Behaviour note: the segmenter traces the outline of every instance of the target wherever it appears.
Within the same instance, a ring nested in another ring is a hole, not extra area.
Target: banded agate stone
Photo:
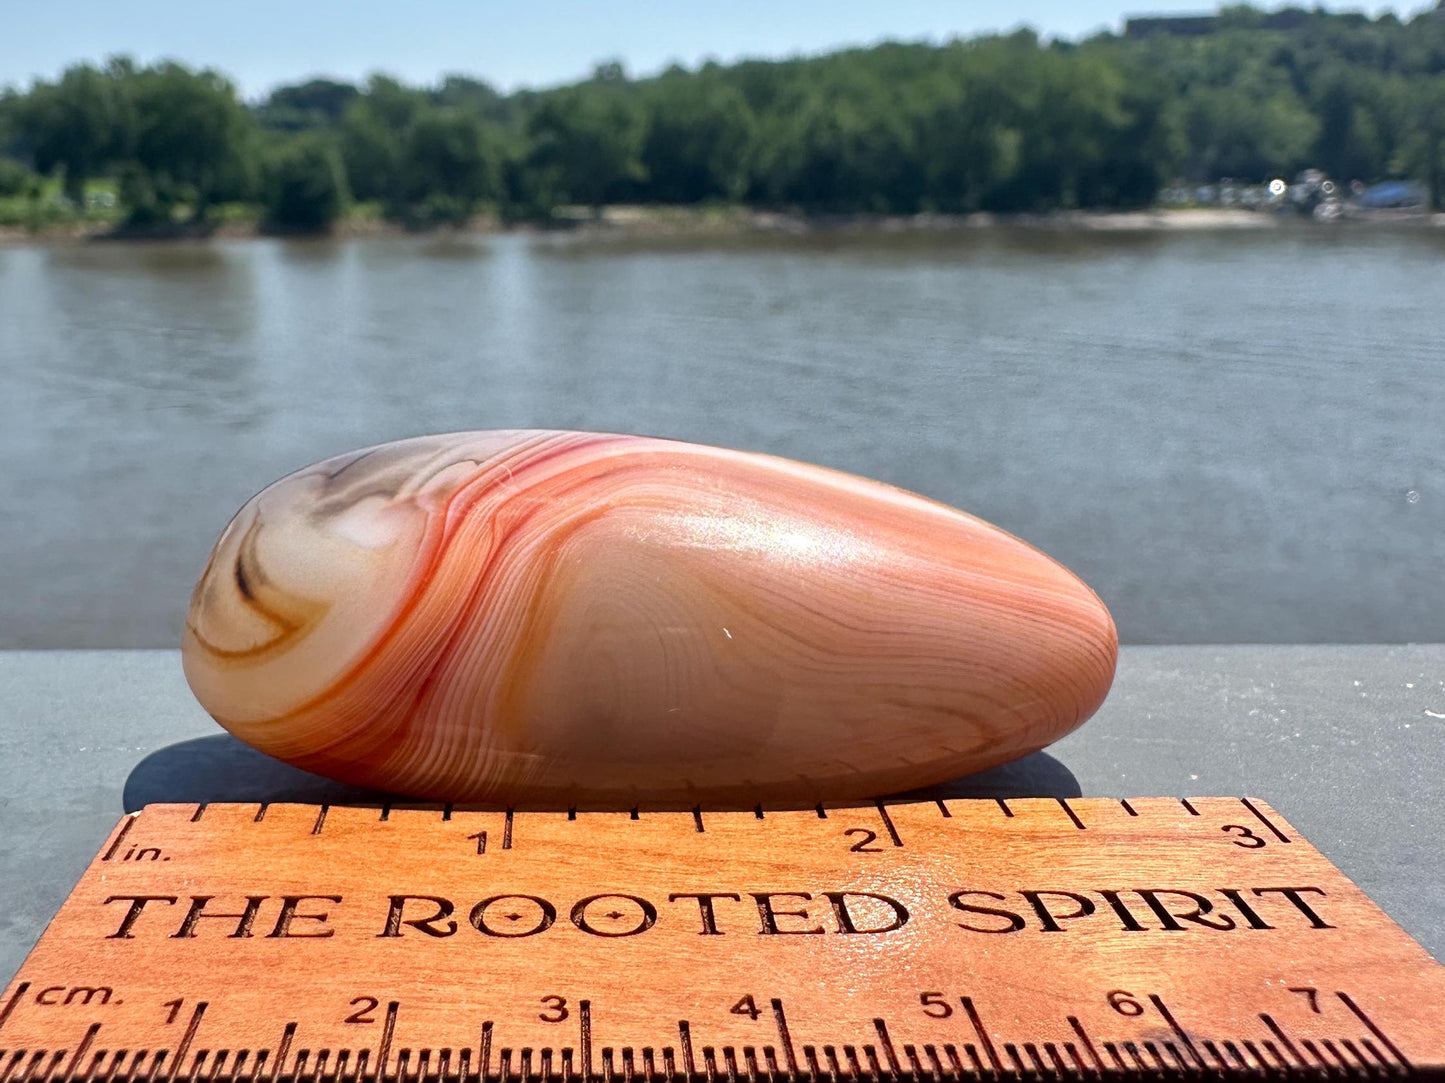
[[[265,753],[340,781],[423,798],[534,807],[678,807],[791,803],[879,795],[962,776],[1037,750],[1082,723],[1102,702],[1116,669],[1116,631],[1107,609],[1087,586],[1056,562],[983,520],[883,484],[784,459],[636,436],[550,431],[491,431],[414,438],[341,455],[283,478],[249,500],[222,533],[192,597],[183,642],[184,673],[201,704],[231,733]]]

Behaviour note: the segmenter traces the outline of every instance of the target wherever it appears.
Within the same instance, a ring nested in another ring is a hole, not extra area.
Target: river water
[[[1113,609],[1124,642],[1445,641],[1445,232],[1304,227],[1254,232],[1108,234],[996,230],[944,235],[764,237],[703,243],[518,236],[126,245],[117,243],[0,248],[0,648],[175,645],[191,585],[212,542],[236,506],[273,477],[344,449],[413,434],[466,428],[555,427],[639,432],[770,452],[880,478],[978,513],[1043,548],[1083,575]]]

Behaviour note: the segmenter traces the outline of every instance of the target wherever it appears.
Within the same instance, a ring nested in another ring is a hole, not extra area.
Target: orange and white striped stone
[[[552,431],[496,431],[414,438],[336,457],[280,480],[246,503],[222,534],[192,598],[183,644],[184,672],[201,703],[226,729],[262,751],[337,780],[426,798],[533,806],[604,806],[780,803],[876,795],[957,777],[1034,751],[1079,725],[1101,704],[1116,669],[1116,632],[1105,606],[1078,578],[1044,555],[980,519],[883,484],[788,460],[650,438]]]

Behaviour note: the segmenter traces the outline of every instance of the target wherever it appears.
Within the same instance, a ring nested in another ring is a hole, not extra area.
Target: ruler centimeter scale
[[[429,806],[155,805],[122,820],[0,999],[0,1083],[227,1081],[234,1083],[479,1083],[639,1080],[1061,1080],[1267,1077],[1445,1079],[1445,971],[1265,802],[1238,798],[927,800],[767,812],[515,812]]]

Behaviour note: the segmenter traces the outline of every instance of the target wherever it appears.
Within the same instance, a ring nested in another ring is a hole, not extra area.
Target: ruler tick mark
[[[1115,1066],[1119,1071],[1123,1072],[1128,1070],[1127,1066],[1119,1054],[1117,1045],[1109,1041],[1104,1041],[1103,1047],[1113,1061]]]
[[[1240,798],[1241,804],[1268,830],[1281,842],[1287,844],[1293,841],[1285,834],[1269,819],[1247,798]]]
[[[1173,1041],[1166,1040],[1162,1043],[1165,1050],[1173,1060],[1179,1071],[1188,1071],[1194,1066],[1180,1052],[1178,1048]]]
[[[512,847],[514,812],[513,808],[509,806],[506,810],[505,815],[502,849],[507,850]]]
[[[970,1070],[975,1076],[988,1076],[993,1071],[983,1063],[974,1044],[965,1042],[963,1048],[972,1066]]]
[[[1092,1068],[1085,1061],[1079,1052],[1077,1045],[1071,1041],[1065,1041],[1063,1047],[1066,1054],[1079,1074],[1088,1077],[1092,1072]],[[1066,1069],[1060,1068],[1061,1073]]]
[[[969,1070],[962,1062],[956,1045],[952,1043],[945,1043],[943,1047],[944,1055],[948,1058],[949,1064],[956,1076],[961,1077],[967,1074]]]
[[[287,1057],[297,1029],[297,1022],[288,1022],[283,1029],[282,1037],[277,1048],[277,1054],[272,1071],[272,1079],[277,1078],[283,1073]],[[260,1073],[268,1057],[268,1051],[262,1051],[257,1054],[252,1073],[253,1077]],[[247,1053],[243,1050],[238,1056],[233,1072],[238,1074]]]
[[[1022,1077],[1029,1073],[1029,1069],[1024,1064],[1018,1052],[1017,1046],[1013,1043],[1004,1043],[1003,1048],[1003,1052],[1013,1063],[1013,1070],[1017,1076]]]
[[[105,852],[101,860],[107,862],[111,861],[128,833],[134,825],[138,814],[130,814],[124,820],[110,845]]]
[[[1218,1047],[1212,1040],[1204,1039],[1200,1043],[1208,1054],[1225,1070],[1228,1070],[1229,1066],[1228,1062],[1220,1052]]]
[[[253,822],[259,823],[264,820],[269,807],[269,802],[261,802],[258,806]]]
[[[1024,1051],[1028,1056],[1033,1065],[1035,1070],[1041,1075],[1046,1076],[1050,1069],[1045,1063],[1041,1054],[1036,1044],[1032,1042],[1026,1042],[1024,1045]]]
[[[1133,807],[1127,799],[1120,799],[1120,804],[1128,815],[1132,817],[1137,817],[1139,814]]]
[[[895,1075],[900,1073],[901,1065],[896,1055],[894,1044],[887,1028],[885,1020],[875,1017],[872,1021],[890,1068]]]
[[[918,1078],[922,1076],[925,1070],[918,1056],[917,1048],[912,1043],[905,1043],[903,1047],[903,1053],[908,1062],[909,1071],[914,1078]]]
[[[841,1066],[838,1058],[836,1049],[833,1045],[825,1044],[822,1049],[824,1058],[828,1066],[827,1071],[830,1076],[836,1080],[841,1073]]]
[[[779,1076],[781,1072],[780,1066],[777,1058],[776,1049],[770,1045],[763,1046],[763,1054],[765,1062],[765,1069],[771,1079]]]
[[[996,802],[1006,818],[1013,818],[1014,814],[1004,799],[1000,798],[995,798]]]
[[[1259,1017],[1266,1027],[1279,1041],[1281,1046],[1297,1061],[1303,1065],[1308,1065],[1308,1060],[1300,1054],[1294,1044],[1271,1016],[1266,1013],[1260,1013]]]
[[[952,814],[944,800],[942,798],[934,800],[943,818],[952,818]]]
[[[1192,816],[1201,816],[1199,812],[1189,800],[1185,798],[1180,798],[1180,803],[1185,810]]]
[[[678,1022],[678,1029],[685,1073],[690,1080],[696,1074],[696,1067],[689,1022],[685,1019]]]
[[[317,816],[310,833],[314,836],[321,834],[329,809],[329,805],[323,803],[319,808]]]
[[[1088,1054],[1101,1072],[1104,1070],[1104,1065],[1090,1037],[1077,1017],[1071,1015],[1066,1018],[1071,1027],[1079,1038]]]
[[[1149,999],[1162,1018],[1178,1038],[1195,1062],[1203,1068],[1204,1062],[1188,1033],[1179,1025],[1172,1013],[1158,994],[1150,994]]]
[[[1232,1040],[1225,1040],[1221,1043],[1226,1052],[1233,1061],[1243,1069],[1249,1071],[1251,1066],[1241,1053],[1239,1048]]]
[[[868,1078],[881,1081],[886,1077],[879,1060],[877,1051],[873,1043],[863,1044],[862,1050],[868,1066]]]
[[[23,997],[30,987],[30,982],[24,981],[18,984],[10,997],[0,1011],[0,1029],[3,1029],[6,1022],[15,1009],[19,1001]]]
[[[1062,1079],[1069,1070],[1068,1065],[1055,1043],[1051,1041],[1043,1043],[1045,1052],[1052,1062],[1055,1069]],[[1066,1043],[1066,1048],[1073,1043],[1071,1043]]]
[[[1134,1041],[1126,1041],[1122,1043],[1124,1049],[1134,1061],[1139,1070],[1145,1072],[1149,1071],[1150,1067],[1140,1052],[1139,1046]]]
[[[978,1038],[983,1049],[995,1071],[1003,1071],[1003,1066],[998,1056],[992,1041],[983,1025],[978,1011],[972,999],[967,996],[961,996],[960,1001]]]
[[[936,1046],[931,1043],[925,1043],[923,1051],[928,1060],[935,1083],[947,1074],[947,1070],[943,1064]]]
[[[754,809],[754,814],[756,819],[761,820],[765,818],[763,809],[761,804],[757,804]]]
[[[1066,813],[1077,830],[1085,830],[1086,826],[1064,797],[1058,797],[1056,800],[1065,813]]]
[[[75,1077],[84,1058],[101,1027],[101,1023],[91,1023],[75,1051],[66,1070],[65,1075],[71,1078]]]
[[[1260,1042],[1261,1047],[1273,1057],[1279,1066],[1283,1067],[1286,1071],[1291,1070],[1292,1066],[1289,1061],[1280,1051],[1279,1047],[1272,1041],[1268,1039],[1262,1039]],[[1306,1067],[1311,1067],[1307,1060],[1304,1063]],[[1275,1065],[1267,1065],[1271,1068]]]
[[[1163,1072],[1169,1071],[1169,1066],[1160,1052],[1158,1046],[1152,1041],[1147,1040],[1142,1043],[1145,1052],[1154,1060],[1154,1067]],[[1166,1050],[1172,1043],[1165,1043]]]
[[[592,1045],[591,1022],[591,1005],[589,1000],[584,999],[579,1002],[580,1053],[581,1057],[583,1080],[592,1080]]]
[[[1389,1059],[1373,1042],[1366,1038],[1360,1038],[1361,1045],[1388,1071],[1392,1073],[1398,1071],[1398,1065]]]
[[[1250,1040],[1243,1040],[1241,1043],[1245,1050],[1258,1066],[1267,1071],[1274,1069],[1276,1065],[1270,1062],[1260,1051],[1260,1047]],[[1288,1061],[1284,1059],[1272,1042],[1266,1041],[1263,1044],[1266,1049],[1272,1052],[1277,1062],[1289,1068]]]
[[[756,1052],[754,1048],[750,1046],[744,1046],[743,1051],[744,1061],[747,1073],[750,1080],[759,1078],[760,1074],[759,1067],[756,1057]]]
[[[448,802],[443,805],[442,819],[444,823],[451,820],[453,815],[454,807],[453,803]]]
[[[692,810],[692,815],[696,831],[701,834],[705,831],[702,813],[700,806],[695,806]]]
[[[1326,1038],[1321,1038],[1320,1043],[1330,1055],[1337,1062],[1347,1070],[1351,1069],[1353,1066],[1349,1059],[1342,1054],[1333,1040]]]
[[[827,819],[827,813],[822,803],[820,801],[816,806],[817,815],[819,819]]]
[[[882,799],[876,799],[874,803],[893,846],[901,848],[904,844]]]
[[[739,1075],[738,1065],[736,1059],[736,1052],[733,1046],[730,1045],[722,1047],[722,1052],[725,1065],[730,1081],[735,1081]],[[751,1078],[756,1078],[755,1074]]]
[[[176,1055],[168,1077],[173,1079],[183,1069],[183,1064],[208,1005],[204,1000],[197,1003],[181,1040],[176,1049]]]
[[[1407,1070],[1413,1071],[1413,1065],[1384,1033],[1366,1014],[1349,995],[1343,992],[1338,992],[1337,996],[1345,1005]]]
[[[379,821],[386,822],[389,820],[391,811],[391,802],[384,802],[381,806],[379,817]]]
[[[387,1072],[391,1046],[393,1041],[399,1007],[399,1001],[391,1001],[387,1005],[382,1036],[379,1043],[377,1068],[378,1078],[384,1077]]]
[[[1351,1039],[1345,1038],[1341,1038],[1340,1043],[1361,1065],[1367,1069],[1372,1069],[1376,1066],[1370,1060],[1361,1053],[1359,1049]]]
[[[1321,1053],[1318,1046],[1311,1040],[1307,1039],[1301,1039],[1300,1043],[1313,1058],[1321,1065],[1328,1069],[1333,1067],[1328,1058]]]
[[[807,1066],[807,1074],[817,1080],[822,1074],[821,1066],[818,1061],[816,1047],[811,1044],[804,1044],[802,1048],[803,1059]]]

